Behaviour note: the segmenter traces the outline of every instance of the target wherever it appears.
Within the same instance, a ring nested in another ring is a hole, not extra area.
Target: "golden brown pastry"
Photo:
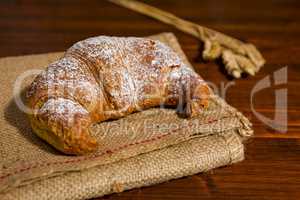
[[[134,112],[161,105],[176,106],[188,117],[195,115],[200,112],[202,108],[207,106],[208,102],[209,89],[199,75],[185,65],[172,49],[158,41],[143,38],[129,37],[117,37],[99,36],[78,42],[68,49],[63,58],[49,65],[46,70],[36,77],[27,93],[28,106],[34,110],[30,117],[30,121],[34,132],[63,153],[79,155],[94,151],[97,147],[97,142],[89,133],[88,127],[93,123],[122,117]]]

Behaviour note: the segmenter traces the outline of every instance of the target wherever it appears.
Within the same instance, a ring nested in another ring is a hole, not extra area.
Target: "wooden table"
[[[161,1],[157,0],[149,1],[153,5],[174,13],[181,17],[220,31],[257,45],[267,60],[265,67],[254,77],[246,77],[239,80],[231,80],[224,75],[222,68],[214,63],[202,63],[199,58],[199,42],[191,36],[184,34],[169,26],[144,16],[101,0],[89,1],[56,1],[52,0],[34,1],[21,1],[5,0],[0,2],[0,57],[65,50],[76,41],[95,35],[126,35],[143,36],[168,31],[175,33],[188,57],[197,70],[205,79],[218,85],[222,83],[227,84],[232,81],[236,84],[228,89],[225,98],[229,103],[243,112],[254,124],[255,136],[246,146],[246,161],[234,165],[214,170],[210,172],[176,180],[154,186],[141,189],[137,189],[104,197],[106,199],[240,199],[300,199],[300,122],[299,118],[300,108],[300,36],[300,2],[296,0],[283,0],[265,1],[257,0],[245,1],[205,0],[199,1],[189,0],[179,1],[167,0]],[[256,111],[268,117],[274,117],[275,94],[276,89],[288,88],[288,133],[283,133],[273,130],[257,119],[250,108],[250,92],[257,82],[284,66],[288,66],[288,83],[276,86],[272,83],[272,87],[263,90],[255,94],[254,105]]]

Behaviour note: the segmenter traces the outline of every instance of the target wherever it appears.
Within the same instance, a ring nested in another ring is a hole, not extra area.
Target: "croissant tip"
[[[89,140],[81,140],[79,144],[75,145],[69,146],[66,148],[64,148],[64,153],[72,155],[84,155],[89,154],[95,152],[98,148],[98,143],[95,139],[91,139]]]

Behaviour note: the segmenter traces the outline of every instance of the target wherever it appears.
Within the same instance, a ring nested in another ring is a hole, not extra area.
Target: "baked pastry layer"
[[[68,154],[83,154],[94,151],[98,146],[97,141],[90,135],[88,127],[94,123],[122,117],[134,112],[141,111],[148,108],[163,105],[177,107],[178,112],[187,117],[191,117],[195,115],[208,105],[208,99],[210,92],[209,88],[198,74],[184,64],[176,53],[169,47],[158,41],[149,39],[133,37],[116,37],[100,36],[91,38],[78,42],[68,49],[63,58],[49,65],[46,70],[37,76],[31,85],[27,93],[28,105],[33,112],[29,114],[32,127],[36,134],[61,151]]]

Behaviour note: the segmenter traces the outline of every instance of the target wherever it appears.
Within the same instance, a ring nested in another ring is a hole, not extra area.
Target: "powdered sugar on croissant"
[[[172,49],[158,41],[143,38],[131,37],[116,37],[100,36],[91,38],[78,42],[68,49],[63,58],[49,65],[46,70],[36,77],[27,93],[28,105],[35,111],[30,116],[31,125],[35,133],[58,149],[69,154],[82,154],[93,151],[97,148],[97,141],[88,133],[88,127],[93,123],[122,117],[134,112],[163,104],[174,106],[183,106],[183,112],[188,116],[196,115],[208,102],[209,89],[198,74],[186,66]]]

